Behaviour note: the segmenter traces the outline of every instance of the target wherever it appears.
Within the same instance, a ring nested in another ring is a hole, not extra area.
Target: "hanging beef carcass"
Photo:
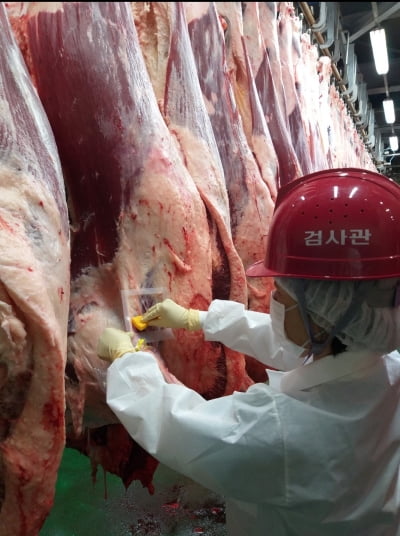
[[[216,7],[224,28],[226,57],[226,61],[239,111],[247,141],[260,170],[261,175],[269,190],[272,198],[275,202],[279,180],[279,163],[257,90],[244,36],[242,9],[241,2],[217,2]]]
[[[284,117],[285,123],[289,128],[287,115],[286,100],[286,92],[283,82],[281,56],[278,38],[278,2],[246,2],[244,5],[244,10],[247,15],[250,10],[252,14],[247,22],[252,20],[256,12],[256,18],[260,23],[258,30],[264,44],[268,53],[270,66],[277,94],[276,96],[279,102],[280,108]],[[251,23],[248,30],[251,30]]]
[[[192,51],[183,4],[179,2],[169,2],[141,3],[135,2],[133,6],[134,17],[142,50],[159,105],[170,131],[176,138],[186,165],[199,191],[207,210],[212,248],[213,283],[212,288],[213,299],[231,299],[248,305],[248,294],[243,263],[234,245],[231,230],[229,201],[225,181],[224,172],[209,116],[203,98]],[[243,356],[225,347],[226,366],[235,370],[243,364]],[[246,364],[251,367],[251,375],[255,377],[256,369],[252,359],[246,356]],[[231,392],[231,385],[227,383],[224,388],[224,393]],[[260,367],[261,378],[265,378],[265,367]],[[207,396],[219,394],[214,391]]]
[[[285,114],[286,108],[281,103],[286,101],[279,66],[279,46],[276,27],[276,3],[270,2],[243,2],[243,25],[244,39],[261,104],[269,129],[279,164],[279,174],[278,187],[279,187],[302,175],[302,169],[294,149],[289,130],[287,118]],[[267,41],[264,37],[266,28],[271,28],[271,32],[267,32]]]
[[[151,490],[151,477],[155,466],[123,433],[105,404],[104,389],[105,366],[96,355],[97,338],[106,324],[123,327],[120,289],[166,288],[167,294],[184,306],[205,309],[213,297],[212,247],[206,208],[193,179],[184,165],[174,137],[170,133],[160,112],[141,52],[129,3],[31,3],[25,15],[26,57],[55,134],[65,172],[73,227],[71,306],[67,372],[67,401],[73,424],[68,438],[69,444],[86,452],[94,462],[121,476],[127,486],[136,477]],[[208,396],[217,396],[234,389],[244,389],[253,382],[246,373],[244,357],[228,367],[223,346],[204,342],[202,334],[177,331],[174,338],[163,341],[159,348],[171,372],[188,385]]]
[[[329,70],[331,65],[331,59],[326,56],[319,57],[318,47],[312,43],[310,34],[297,32],[296,35],[300,42],[298,50],[302,51],[296,64],[295,71],[296,90],[300,101],[300,105],[309,141],[309,148],[314,170],[321,170],[330,167],[329,152],[329,114],[325,111],[327,93],[324,89],[324,85],[321,74],[321,69]]]
[[[224,170],[225,179],[230,203],[230,215],[233,240],[237,250],[246,267],[264,255],[269,226],[274,206],[269,189],[263,180],[256,162],[247,142],[225,59],[225,46],[223,29],[214,3],[201,2],[197,3],[184,3],[190,37],[203,97],[206,104]],[[249,309],[265,311],[268,306],[269,296],[273,283],[267,278],[249,285]]]
[[[70,284],[69,277],[70,271],[69,228],[64,186],[60,163],[52,132],[45,113],[35,91],[9,24],[4,5],[0,5],[0,318],[0,536],[37,536],[53,504],[57,473],[65,443],[65,405],[64,370],[66,358],[67,326]]]
[[[248,296],[246,285],[245,268],[232,240],[228,193],[226,188],[224,172],[211,124],[202,95],[190,42],[184,10],[181,2],[158,2],[150,3],[135,2],[132,7],[141,48],[160,109],[171,133],[176,139],[187,167],[205,204],[209,220],[213,263],[213,298],[222,299],[230,299],[243,303],[247,306]]]
[[[318,49],[316,45],[312,44],[310,34],[306,33],[301,33],[297,26],[300,22],[297,18],[292,22],[295,25],[293,37],[298,40],[298,47],[296,47],[299,57],[294,69],[296,91],[298,95],[304,126],[309,142],[309,151],[312,162],[312,166],[315,171],[325,169],[329,167],[327,158],[326,127],[326,122],[327,118],[323,118],[323,97],[321,91],[319,55]]]
[[[311,159],[310,150],[310,142],[304,124],[305,121],[304,114],[300,107],[300,100],[296,88],[295,68],[300,55],[300,46],[298,36],[300,31],[295,26],[297,18],[295,14],[295,9],[292,2],[278,2],[278,40],[280,55],[282,78],[285,94],[286,112],[293,145],[301,166],[303,174],[310,173],[314,171]]]

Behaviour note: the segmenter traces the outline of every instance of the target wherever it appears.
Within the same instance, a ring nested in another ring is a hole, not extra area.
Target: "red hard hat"
[[[250,266],[246,273],[252,277],[274,276],[316,279],[380,279],[400,276],[400,186],[392,180],[376,172],[353,168],[341,168],[315,172],[280,187],[270,228],[265,259]]]

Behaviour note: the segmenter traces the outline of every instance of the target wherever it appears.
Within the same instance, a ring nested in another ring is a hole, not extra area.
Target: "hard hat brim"
[[[251,277],[270,277],[274,275],[271,271],[266,268],[263,260],[260,260],[253,264],[248,267],[246,271],[246,276]]]

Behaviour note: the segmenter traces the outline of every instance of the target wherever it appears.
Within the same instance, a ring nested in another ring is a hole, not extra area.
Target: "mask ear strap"
[[[311,347],[306,357],[307,358],[315,354],[315,343],[310,324],[309,317],[307,313],[305,298],[304,285],[305,287],[304,280],[300,279],[293,279],[294,289],[294,293],[297,299],[298,304],[300,312],[309,340],[311,343]]]
[[[393,307],[398,307],[400,304],[400,281],[399,281],[396,286],[396,289],[394,295],[393,303]]]
[[[341,332],[350,322],[365,299],[365,295],[366,293],[363,287],[359,288],[361,283],[357,282],[354,294],[351,302],[346,310],[334,325],[323,343],[316,341],[312,332],[310,320],[307,310],[305,296],[305,281],[302,279],[296,279],[294,282],[294,291],[299,305],[299,309],[308,335],[311,342],[311,347],[307,357],[318,355],[330,344],[337,334]]]

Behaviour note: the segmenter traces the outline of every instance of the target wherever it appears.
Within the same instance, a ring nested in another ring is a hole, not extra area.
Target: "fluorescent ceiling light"
[[[384,99],[383,102],[383,106],[386,123],[391,124],[395,122],[395,117],[394,104],[392,99]]]
[[[392,151],[397,151],[398,149],[398,137],[396,136],[390,136],[389,139],[390,147]]]
[[[383,75],[387,73],[389,69],[388,59],[385,30],[383,29],[376,30],[370,31],[370,37],[373,53],[376,70],[378,75]]]

